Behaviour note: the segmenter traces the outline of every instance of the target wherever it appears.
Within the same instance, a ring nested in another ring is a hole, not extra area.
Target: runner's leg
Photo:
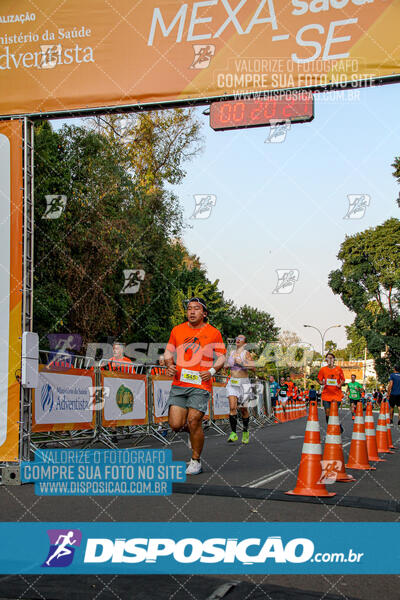
[[[202,421],[204,413],[198,410],[193,408],[189,408],[187,417],[187,421],[189,429],[190,434],[190,438],[192,449],[192,458],[195,460],[200,460],[200,456],[204,445],[204,433],[202,425]]]
[[[172,405],[169,409],[169,416],[168,414],[169,425],[173,431],[178,432],[188,430],[186,429],[188,414],[188,409],[184,408],[180,406]]]

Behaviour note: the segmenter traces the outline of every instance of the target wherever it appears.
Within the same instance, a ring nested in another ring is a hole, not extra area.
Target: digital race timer
[[[311,121],[314,117],[314,109],[313,94],[309,92],[294,92],[286,94],[267,96],[261,99],[255,99],[233,100],[214,102],[210,104],[210,126],[215,130],[222,130],[263,126],[267,126],[287,121],[294,122],[304,122]]]

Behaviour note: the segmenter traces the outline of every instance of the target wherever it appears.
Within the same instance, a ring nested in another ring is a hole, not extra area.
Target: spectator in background
[[[113,356],[109,363],[109,368],[112,370],[129,372],[134,373],[136,372],[132,362],[129,358],[124,356],[124,344],[118,341],[114,341],[113,346]],[[128,369],[128,364],[130,365]]]
[[[317,392],[314,385],[311,385],[310,389],[308,393],[308,401],[316,401],[318,400],[317,396]]]
[[[274,376],[270,374],[269,379],[269,384],[271,401],[271,405],[273,410],[274,410],[276,405],[278,394],[279,385]]]

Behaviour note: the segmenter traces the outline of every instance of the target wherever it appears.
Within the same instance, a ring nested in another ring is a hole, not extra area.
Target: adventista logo
[[[75,547],[79,547],[82,539],[82,534],[80,530],[76,529],[65,530],[55,529],[53,530],[47,530],[48,536],[49,536],[50,546],[47,558],[41,567],[67,567],[72,563],[75,551]]]
[[[51,385],[47,383],[48,384],[46,384],[42,386],[41,395],[41,402],[42,410],[45,411],[51,412],[54,404],[54,396],[53,389]]]

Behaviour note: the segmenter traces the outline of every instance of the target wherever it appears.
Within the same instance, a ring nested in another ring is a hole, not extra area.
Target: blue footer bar
[[[5,574],[194,574],[269,574],[398,574],[400,561],[400,523],[142,523],[14,523],[2,522],[0,526],[0,534],[3,542],[0,546],[0,573]]]

